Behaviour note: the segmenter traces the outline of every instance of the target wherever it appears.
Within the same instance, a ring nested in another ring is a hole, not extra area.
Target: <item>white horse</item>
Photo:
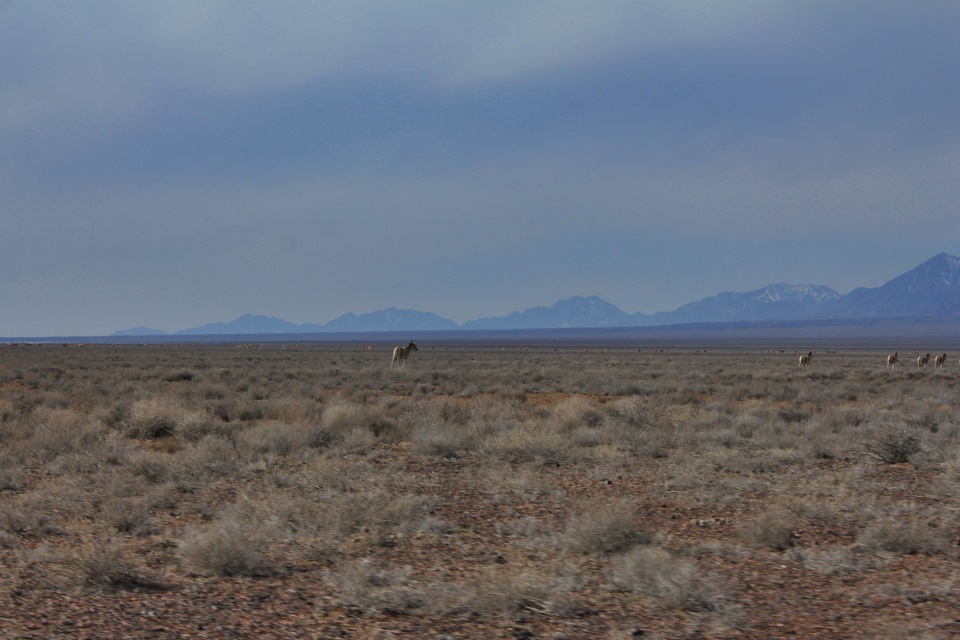
[[[935,366],[938,370],[943,367],[947,359],[947,354],[943,353],[935,357]]]
[[[418,347],[411,340],[406,347],[396,346],[393,350],[391,365],[391,369],[394,363],[398,363],[400,369],[404,368],[408,354],[412,351],[418,351]]]
[[[894,368],[898,362],[898,352],[896,352],[887,356],[887,364],[888,368]]]
[[[804,368],[809,366],[812,358],[813,352],[809,351],[808,353],[800,356],[799,361],[799,367]]]
[[[928,364],[930,357],[930,353],[925,353],[927,354],[919,356],[917,360],[917,364],[918,368],[925,368]]]

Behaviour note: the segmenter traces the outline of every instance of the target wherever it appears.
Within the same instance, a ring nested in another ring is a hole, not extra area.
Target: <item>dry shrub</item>
[[[495,461],[483,466],[475,480],[477,489],[489,497],[488,499],[497,504],[518,500],[524,502],[542,501],[547,500],[559,503],[565,499],[566,495],[562,490],[553,486],[545,480],[536,468],[515,467],[503,462]]]
[[[441,400],[436,409],[437,414],[442,422],[460,426],[466,425],[471,418],[473,414],[472,408],[465,402],[458,402],[447,400]]]
[[[265,526],[232,513],[210,524],[193,528],[181,543],[179,553],[181,563],[188,571],[202,575],[219,576],[261,576],[270,574],[270,567],[265,554],[271,539]]]
[[[854,549],[844,546],[824,546],[813,548],[794,548],[789,553],[791,559],[801,563],[806,567],[827,576],[833,576],[858,571],[874,570],[882,567],[883,561],[862,553],[857,553]]]
[[[654,547],[642,547],[611,559],[610,579],[619,589],[640,594],[652,599],[663,608],[690,611],[714,611],[720,608],[723,598],[719,590],[712,580],[703,576],[695,563],[673,557],[666,549]]]
[[[635,398],[620,398],[606,405],[607,420],[634,427],[646,427],[651,425],[651,419],[642,406],[642,400]]]
[[[372,450],[377,444],[375,435],[367,427],[357,426],[340,432],[337,443],[337,448],[344,453],[363,454]]]
[[[306,425],[319,423],[322,412],[319,404],[312,399],[295,396],[282,396],[263,403],[263,419],[292,424],[299,424]]]
[[[526,541],[529,546],[545,547],[552,539],[554,532],[548,525],[538,518],[531,516],[527,516],[516,520],[509,520],[497,523],[496,527],[499,534],[507,538],[518,538]]]
[[[148,524],[151,513],[150,503],[143,499],[116,499],[104,505],[102,509],[102,518],[110,526],[120,532],[127,533],[147,532]]]
[[[873,504],[871,499],[851,493],[842,488],[834,491],[833,495],[827,496],[819,494],[792,497],[782,505],[796,516],[800,521],[823,527],[854,527],[862,523]]]
[[[326,444],[339,444],[349,451],[359,451],[366,450],[373,446],[379,437],[388,442],[399,442],[400,432],[397,423],[388,416],[384,407],[376,407],[342,398],[338,398],[325,407],[320,420],[320,431],[317,435],[317,441]]]
[[[195,444],[185,448],[177,453],[172,460],[173,470],[173,480],[185,488],[189,488],[196,483],[221,477],[234,476],[240,469],[241,463],[238,457],[238,448],[234,439],[222,436],[208,435]]]
[[[151,484],[161,484],[167,482],[171,477],[174,471],[174,461],[169,454],[144,449],[140,449],[130,454],[124,466],[131,473],[135,476],[141,478]]]
[[[419,455],[436,456],[446,458],[457,458],[463,451],[471,448],[472,440],[466,429],[452,424],[445,424],[432,421],[428,421],[414,426],[410,436],[413,454]]]
[[[908,462],[912,456],[923,451],[920,439],[912,429],[906,427],[886,425],[875,430],[868,440],[862,443],[865,453],[874,460],[887,464],[898,464]]]
[[[542,570],[522,569],[506,565],[488,571],[466,588],[460,608],[480,614],[494,613],[517,616],[529,613],[563,617],[575,615],[579,609],[572,594],[579,588],[579,579],[574,569],[563,567],[548,567]]]
[[[603,415],[593,400],[580,396],[571,396],[561,400],[550,407],[549,412],[550,421],[559,428],[569,430],[577,429],[585,426],[592,427],[598,426],[603,421]]]
[[[520,463],[533,462],[558,465],[567,461],[570,455],[571,444],[568,438],[554,429],[545,428],[542,423],[532,422],[512,423],[504,429],[485,437],[482,448],[488,453],[510,462]]]
[[[339,603],[345,606],[373,613],[384,612],[394,614],[415,613],[428,607],[431,599],[423,587],[416,584],[411,578],[411,571],[409,567],[390,569],[379,568],[368,559],[339,566],[336,571],[327,574],[327,580],[339,593]]]
[[[799,520],[795,514],[781,507],[773,507],[759,514],[753,519],[746,522],[740,527],[739,532],[742,539],[753,547],[781,551],[785,550],[793,546],[795,542],[794,533],[799,525]]]
[[[30,537],[56,533],[60,532],[53,522],[51,516],[44,507],[44,505],[33,504],[31,500],[19,499],[19,500],[0,503],[0,531],[16,536]]]
[[[70,409],[52,409],[45,407],[37,407],[31,415],[29,449],[42,460],[50,460],[64,454],[75,453],[89,448],[97,443],[103,436],[103,431],[89,415]]]
[[[316,493],[309,499],[323,505],[322,511],[313,527],[321,526],[325,535],[336,536],[355,533],[361,531],[376,537],[390,536],[399,533],[407,533],[446,531],[447,527],[432,514],[437,500],[430,496],[392,492],[379,487],[358,488],[346,493],[323,491]],[[300,514],[296,519],[303,523],[306,518],[301,509],[296,509]],[[283,517],[290,519],[293,515],[288,511]]]
[[[86,544],[76,549],[60,550],[42,546],[27,555],[28,567],[40,570],[42,580],[57,588],[70,588],[91,589],[104,592],[162,589],[164,585],[154,576],[145,571],[121,545],[110,541]]]
[[[121,427],[125,435],[132,438],[145,439],[154,439],[177,434],[181,431],[194,432],[198,429],[205,429],[208,422],[207,415],[198,412],[187,410],[179,401],[166,397],[150,397],[135,401],[129,409],[129,413],[122,422]]]
[[[25,477],[22,469],[9,464],[4,460],[0,460],[0,492],[5,491],[17,491],[22,489],[25,484]]]
[[[259,454],[270,453],[280,455],[288,455],[296,451],[308,449],[314,441],[315,431],[314,427],[283,423],[262,423],[243,430],[237,435],[238,445]]]
[[[444,528],[441,522],[430,516],[437,506],[437,499],[432,496],[417,494],[408,494],[392,495],[384,493],[377,495],[379,499],[372,501],[373,507],[369,512],[369,517],[377,529],[383,531],[410,533],[440,529]]]
[[[858,542],[866,548],[873,551],[893,553],[898,555],[929,554],[943,553],[949,548],[951,538],[949,533],[940,523],[926,518],[910,517],[908,513],[900,516],[889,516],[880,518],[868,524],[860,535]]]
[[[654,538],[651,534],[637,529],[633,523],[634,508],[627,501],[618,501],[613,503],[597,505],[569,520],[564,533],[567,546],[576,551],[595,554],[610,554],[623,552],[637,545],[650,544]]]

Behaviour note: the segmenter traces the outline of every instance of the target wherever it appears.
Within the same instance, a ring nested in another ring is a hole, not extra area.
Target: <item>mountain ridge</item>
[[[307,323],[297,324],[271,316],[246,314],[231,322],[211,323],[170,333],[148,327],[139,327],[114,332],[114,336],[198,335],[373,332],[378,331],[412,331],[541,329],[666,326],[675,324],[861,318],[932,317],[960,317],[960,258],[943,252],[875,288],[859,287],[844,295],[824,285],[776,283],[747,292],[725,292],[680,306],[673,311],[629,314],[599,296],[572,296],[548,306],[532,307],[503,316],[484,317],[459,324],[434,313],[393,307],[369,313],[346,313],[324,324]]]

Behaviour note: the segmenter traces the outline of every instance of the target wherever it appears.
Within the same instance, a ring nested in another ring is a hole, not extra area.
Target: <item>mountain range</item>
[[[597,296],[567,298],[549,307],[538,306],[504,316],[481,318],[460,324],[433,313],[393,308],[362,314],[347,313],[325,324],[297,324],[269,316],[248,314],[227,323],[212,323],[175,332],[171,335],[213,335],[360,332],[580,328],[650,326],[697,323],[914,317],[944,317],[960,315],[960,258],[942,253],[877,288],[856,288],[844,296],[824,285],[773,284],[749,292],[726,292],[684,305],[670,312],[629,314]],[[116,331],[114,336],[169,335],[165,332],[145,327]]]

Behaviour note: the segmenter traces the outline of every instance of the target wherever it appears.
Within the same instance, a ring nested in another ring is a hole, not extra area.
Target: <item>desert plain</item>
[[[916,366],[917,349],[899,349],[900,365],[890,369],[885,359],[898,345],[769,345],[421,344],[402,370],[390,366],[390,344],[353,343],[0,345],[0,636],[7,638],[789,638],[948,638],[960,636],[960,364],[955,351],[942,368]],[[815,352],[807,368],[797,361],[808,349]]]

